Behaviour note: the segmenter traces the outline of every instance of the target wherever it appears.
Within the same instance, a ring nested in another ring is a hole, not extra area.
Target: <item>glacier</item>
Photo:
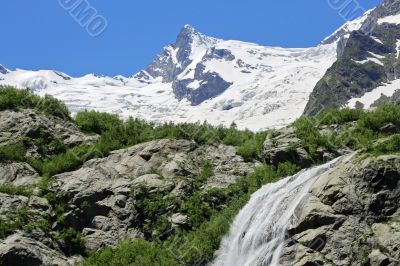
[[[72,77],[62,72],[50,70],[30,71],[21,69],[0,71],[0,85],[11,85],[20,88],[28,88],[40,95],[51,95],[65,102],[73,114],[85,110],[94,110],[116,114],[123,118],[133,117],[157,123],[172,122],[178,123],[195,122],[207,122],[213,125],[229,126],[234,123],[241,129],[256,131],[283,127],[295,121],[302,113],[316,84],[323,76],[328,68],[336,61],[339,39],[336,35],[340,32],[343,36],[360,27],[360,18],[353,22],[349,22],[333,34],[335,41],[330,42],[326,41],[315,47],[307,48],[287,48],[263,46],[252,43],[214,38],[204,35],[189,25],[184,26],[175,43],[167,46],[163,50],[146,69],[130,77],[119,76],[111,77],[90,74],[80,77]]]

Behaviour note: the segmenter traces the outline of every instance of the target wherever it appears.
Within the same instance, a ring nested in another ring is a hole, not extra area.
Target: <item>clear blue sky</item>
[[[137,1],[133,0],[88,0],[108,22],[107,30],[99,37],[93,38],[62,8],[57,0],[13,0],[11,1],[2,1],[0,10],[1,24],[0,63],[9,68],[38,69],[56,69],[75,76],[91,73],[110,75],[130,75],[144,68],[165,45],[173,42],[184,24],[190,24],[205,34],[225,39],[234,39],[258,43],[264,45],[270,45],[288,47],[305,47],[317,44],[345,22],[339,14],[328,5],[328,0],[249,0],[245,1],[233,0],[204,0],[200,1],[158,0]],[[357,0],[366,9],[370,9],[383,0]]]

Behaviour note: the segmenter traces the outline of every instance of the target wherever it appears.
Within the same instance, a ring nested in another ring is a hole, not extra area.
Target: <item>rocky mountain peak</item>
[[[138,74],[135,76],[142,78],[146,75],[148,79],[153,78],[162,78],[163,82],[173,82],[182,71],[194,61],[192,59],[197,52],[205,50],[211,47],[217,43],[218,39],[206,36],[195,29],[192,25],[186,24],[181,30],[176,39],[175,43],[168,45],[164,49],[153,61],[147,68],[145,71]]]
[[[205,34],[201,33],[197,30],[191,25],[189,24],[185,24],[187,25],[184,25],[177,37],[176,41],[174,45],[173,44],[174,48],[184,48],[189,45],[195,44],[196,45],[212,45],[216,43],[217,39],[205,35]]]

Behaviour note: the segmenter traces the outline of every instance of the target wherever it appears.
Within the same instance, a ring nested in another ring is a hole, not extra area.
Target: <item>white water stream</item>
[[[339,159],[336,159],[326,164],[303,171],[293,176],[281,180],[275,183],[265,185],[252,196],[248,204],[241,210],[231,226],[229,234],[222,241],[218,256],[212,265],[215,266],[274,266],[278,265],[282,250],[286,243],[285,238],[288,229],[297,219],[295,213],[296,209],[306,197],[310,189],[316,180],[324,173],[333,167]]]

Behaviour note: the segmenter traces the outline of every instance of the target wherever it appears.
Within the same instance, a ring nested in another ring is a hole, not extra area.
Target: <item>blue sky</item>
[[[106,0],[87,0],[108,23],[107,29],[98,37],[91,37],[60,4],[58,0],[42,0],[36,1],[22,0],[2,1],[0,12],[1,22],[0,63],[9,68],[38,69],[55,69],[76,76],[92,73],[111,75],[130,75],[144,68],[165,45],[173,42],[184,24],[190,24],[205,34],[225,39],[234,39],[268,45],[288,47],[306,47],[315,45],[345,22],[338,12],[330,7],[329,0],[249,0],[245,1],[231,0],[220,0],[184,1],[180,0],[158,1],[151,0],[143,1],[121,0],[112,1]],[[363,8],[369,9],[379,4],[382,0],[356,0]],[[67,2],[76,0],[63,0]]]

